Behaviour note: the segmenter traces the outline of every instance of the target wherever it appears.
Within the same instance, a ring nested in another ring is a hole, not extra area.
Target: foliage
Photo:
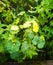
[[[44,49],[42,48],[46,48],[46,49],[51,47],[52,48],[53,43],[52,39],[53,41],[53,12],[52,14],[53,6],[53,1],[51,0],[26,0],[28,1],[22,0],[1,0],[0,3],[0,53],[5,54],[5,53],[9,53],[11,58],[19,61],[20,62],[26,59],[27,58],[33,59],[31,58],[35,55],[39,55],[38,54],[39,49],[40,51]]]

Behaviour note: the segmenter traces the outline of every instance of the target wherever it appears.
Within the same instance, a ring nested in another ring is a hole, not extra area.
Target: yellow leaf
[[[39,29],[39,27],[38,23],[34,22],[33,23],[33,31],[37,33]]]

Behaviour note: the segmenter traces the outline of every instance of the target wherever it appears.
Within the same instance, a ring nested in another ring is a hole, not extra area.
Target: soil
[[[35,60],[33,61],[26,61],[22,63],[14,62],[7,62],[3,64],[0,63],[0,65],[53,65],[53,60],[45,60],[41,61],[43,60],[40,61],[36,60],[38,61]]]

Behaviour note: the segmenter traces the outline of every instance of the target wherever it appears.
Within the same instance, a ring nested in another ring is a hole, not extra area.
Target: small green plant
[[[13,59],[16,60],[20,62],[26,59],[27,58],[33,59],[32,58],[33,56],[38,55],[38,51],[40,50],[40,51],[44,49],[42,48],[46,48],[46,49],[51,47],[52,48],[53,43],[52,39],[53,40],[53,18],[52,20],[53,16],[53,12],[52,14],[53,6],[53,1],[51,0],[26,0],[28,1],[22,0],[17,1],[19,0],[3,0],[1,1],[0,2],[0,53],[4,54],[4,56],[7,52],[10,56],[12,60]]]
[[[23,25],[17,25],[13,24],[7,25],[0,23],[1,27],[0,25],[1,29],[0,33],[1,37],[0,35],[1,39],[0,40],[3,40],[1,41],[0,42],[3,42],[1,43],[0,44],[0,50],[1,48],[0,52],[4,52],[3,51],[10,53],[11,58],[16,60],[21,61],[25,59],[26,58],[31,58],[31,60],[33,55],[37,55],[38,53],[37,54],[38,49],[42,49],[45,43],[45,41],[44,36],[40,36],[38,35],[39,25],[34,21],[35,22],[31,21],[26,21],[28,22],[23,23]],[[5,25],[6,27],[7,28],[4,27]],[[2,29],[2,27],[3,27],[3,28]],[[5,29],[4,30],[4,28],[5,28]],[[20,54],[21,54],[21,55],[20,56]]]

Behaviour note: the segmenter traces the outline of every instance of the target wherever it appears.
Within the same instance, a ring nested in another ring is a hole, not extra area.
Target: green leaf
[[[51,21],[50,22],[50,26],[53,26],[53,20]]]
[[[11,53],[15,53],[13,52],[19,51],[19,50],[21,43],[18,41],[14,43],[11,41],[10,41],[6,44],[7,50]]]
[[[12,59],[16,59],[18,55],[18,52],[13,52],[15,53],[11,53],[10,55]]]
[[[16,45],[13,45],[12,51],[15,52],[15,51],[19,51],[19,49],[21,44],[18,40],[15,44]]]
[[[4,7],[0,7],[0,14],[4,9]]]
[[[3,52],[4,50],[3,46],[4,45],[0,44],[0,52]]]
[[[2,34],[4,30],[1,28],[0,29],[0,34]]]
[[[6,17],[7,14],[6,13],[2,13],[2,17]]]
[[[0,28],[4,26],[6,26],[0,22]]]
[[[44,47],[45,41],[40,41],[41,42],[37,45],[38,49],[39,47],[40,49]]]
[[[26,56],[30,58],[31,60],[33,56],[38,54],[37,53],[35,50],[28,49],[26,52]]]
[[[33,53],[30,49],[28,53],[28,54],[31,59],[32,59]]]
[[[6,39],[9,37],[9,33],[5,33],[4,35],[3,33],[3,38]]]
[[[25,40],[22,44],[21,50],[23,51],[21,52],[25,52],[28,48],[27,40],[26,42]]]
[[[23,11],[19,13],[18,16],[21,15],[25,14],[25,11]]]
[[[32,33],[30,33],[29,32],[28,37],[32,39],[34,36],[34,34]]]
[[[7,42],[6,45],[7,50],[10,51],[12,47],[12,43],[13,44],[11,40]]]
[[[10,54],[11,58],[19,61],[20,62],[24,61],[23,60],[24,55],[23,54],[18,52],[15,52]]]
[[[33,44],[36,45],[39,43],[40,37],[39,36],[35,36],[33,40],[32,41]]]

